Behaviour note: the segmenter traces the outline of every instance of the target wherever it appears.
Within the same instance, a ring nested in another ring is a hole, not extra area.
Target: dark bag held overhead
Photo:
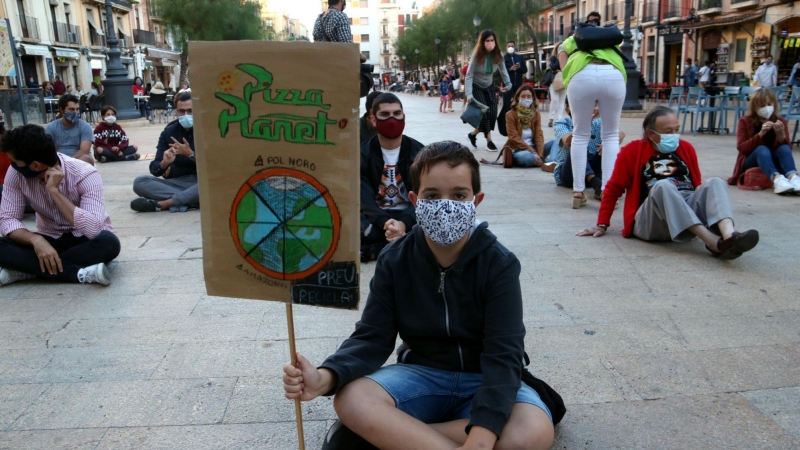
[[[624,38],[616,24],[610,24],[603,26],[599,26],[589,23],[578,22],[573,37],[578,50],[587,52],[593,55],[593,50],[612,49],[618,53],[626,62],[630,60],[616,47],[621,44]]]

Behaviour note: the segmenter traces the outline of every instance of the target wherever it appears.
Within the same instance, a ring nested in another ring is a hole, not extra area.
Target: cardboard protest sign
[[[357,45],[330,43],[234,41],[228,42],[190,42],[189,52],[192,68],[192,88],[195,136],[201,208],[205,282],[209,295],[268,300],[352,309],[358,308],[359,214],[359,54]]]

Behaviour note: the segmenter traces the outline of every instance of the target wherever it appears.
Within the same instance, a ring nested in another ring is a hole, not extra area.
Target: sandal
[[[575,197],[573,194],[572,203],[572,209],[578,209],[583,206],[588,202],[588,200],[583,192],[581,192],[579,197]]]

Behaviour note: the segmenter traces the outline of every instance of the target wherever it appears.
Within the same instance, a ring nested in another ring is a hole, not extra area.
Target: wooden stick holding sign
[[[297,354],[295,343],[295,339],[293,313],[293,306],[290,302],[285,305],[286,309],[291,359],[291,364],[298,367]],[[294,400],[299,450],[305,450],[305,449],[301,402],[300,398],[295,398]]]
[[[189,42],[189,52],[192,60],[194,125],[203,246],[205,284],[209,295],[285,302],[292,363],[297,366],[292,304],[358,309],[359,295],[359,116],[359,44],[291,42],[238,41],[234,42]],[[300,450],[305,450],[300,399],[294,401]],[[309,70],[309,61],[326,70]],[[332,73],[354,76],[328,76]]]

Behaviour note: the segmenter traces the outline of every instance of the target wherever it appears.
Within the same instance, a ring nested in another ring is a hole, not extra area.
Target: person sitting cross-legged
[[[757,167],[773,181],[774,193],[779,194],[800,193],[800,179],[793,156],[787,120],[780,116],[780,104],[774,92],[770,89],[758,89],[751,97],[746,115],[739,119],[737,134],[737,149],[739,153],[732,177],[727,180],[729,184],[736,185],[743,173],[748,170]]]
[[[623,237],[635,236],[646,241],[669,241],[684,242],[699,236],[713,256],[723,259],[735,259],[756,246],[760,237],[756,230],[736,231],[726,183],[717,177],[703,181],[694,147],[689,143],[680,139],[678,118],[670,108],[656,107],[647,114],[643,122],[644,139],[629,142],[619,153],[613,174],[606,184],[596,227],[578,232],[578,236],[600,237],[606,233],[616,201],[625,193]]]
[[[48,123],[45,128],[46,132],[53,137],[58,152],[93,165],[94,161],[90,153],[94,137],[91,126],[81,119],[79,99],[72,95],[63,95],[58,100],[59,118]]]
[[[468,148],[452,141],[429,144],[419,152],[411,168],[413,188],[408,197],[416,206],[417,225],[408,234],[387,246],[379,256],[366,305],[352,335],[318,367],[297,353],[298,366],[284,364],[283,383],[286,398],[308,401],[322,395],[334,395],[333,406],[341,422],[332,425],[322,448],[369,448],[361,439],[380,449],[549,449],[554,439],[554,426],[566,411],[558,394],[525,370],[526,361],[519,259],[499,242],[486,223],[476,222],[476,209],[483,201],[478,163]],[[404,342],[398,350],[397,363],[382,367],[393,351],[398,334]]]
[[[137,146],[131,145],[127,135],[120,125],[116,121],[116,110],[113,106],[107,105],[102,107],[101,112],[101,122],[95,127],[94,134],[95,159],[101,162],[126,161],[134,161],[140,158]]]
[[[197,169],[195,159],[191,92],[176,94],[175,113],[178,119],[168,124],[160,136],[155,157],[149,167],[152,176],[148,175],[139,176],[134,180],[133,191],[140,196],[131,202],[131,208],[136,212],[177,211],[182,212],[199,207],[199,194],[197,182]]]
[[[508,96],[511,100],[510,109],[506,114],[505,120],[506,124],[508,139],[505,145],[513,152],[513,167],[538,167],[542,165],[544,156],[544,140],[541,123],[541,117],[538,111],[533,89],[529,86],[521,86],[513,96]]]
[[[378,134],[361,145],[360,180],[361,210],[361,258],[364,262],[375,259],[383,247],[389,242],[393,242],[409,232],[416,222],[414,207],[408,196],[408,187],[411,183],[410,167],[423,144],[403,134],[405,123],[405,115],[401,101],[395,94],[383,93],[374,99],[370,119]]]
[[[0,266],[0,286],[35,277],[46,280],[61,282],[111,284],[107,266],[120,253],[120,241],[115,235],[104,203],[102,178],[95,168],[79,160],[57,153],[53,138],[39,125],[25,125],[5,132],[2,138],[2,150],[11,160],[11,170],[7,173],[0,205]],[[21,221],[27,200],[36,214],[36,232],[29,231]]]

